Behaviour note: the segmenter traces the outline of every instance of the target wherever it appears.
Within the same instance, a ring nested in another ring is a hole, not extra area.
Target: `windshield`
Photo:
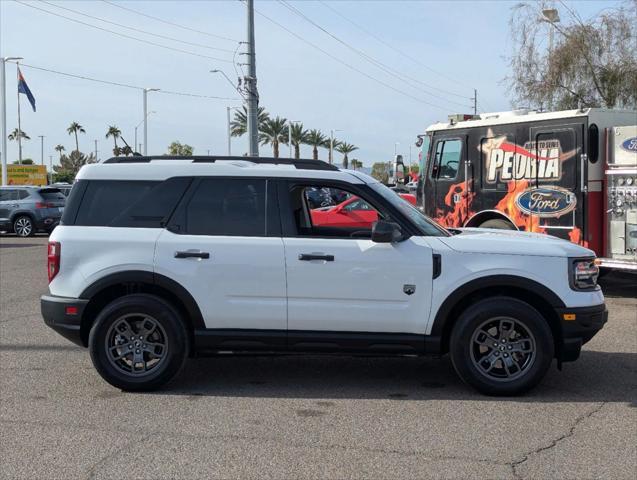
[[[430,236],[450,236],[449,232],[437,224],[393,191],[381,183],[373,183],[368,185],[376,192],[382,196],[395,208],[410,219],[412,223],[416,225],[423,235]]]

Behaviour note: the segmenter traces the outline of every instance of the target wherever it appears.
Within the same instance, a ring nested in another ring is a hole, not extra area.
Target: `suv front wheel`
[[[29,216],[25,215],[21,215],[14,220],[13,227],[14,231],[17,236],[24,237],[29,237],[35,235],[35,228],[32,220]]]
[[[110,303],[99,314],[90,332],[89,339],[89,348],[92,361],[99,374],[110,384],[125,391],[149,391],[159,388],[173,378],[184,364],[187,354],[187,334],[182,318],[172,305],[158,297],[146,294],[135,294],[125,296]]]
[[[485,394],[501,396],[522,394],[537,385],[547,372],[554,355],[554,344],[551,330],[547,322],[537,310],[529,304],[513,298],[501,296],[481,300],[463,312],[453,329],[450,341],[450,353],[454,368],[463,381]]]

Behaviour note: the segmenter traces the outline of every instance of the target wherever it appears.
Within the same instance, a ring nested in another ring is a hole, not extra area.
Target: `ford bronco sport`
[[[577,360],[582,346],[606,323],[607,315],[593,251],[546,235],[501,230],[441,228],[388,188],[360,172],[342,170],[321,161],[234,157],[121,157],[82,167],[71,191],[61,223],[51,235],[48,250],[49,294],[40,299],[45,324],[77,344],[88,348],[95,368],[108,383],[127,391],[157,389],[176,375],[189,356],[230,352],[403,355],[448,354],[461,379],[486,395],[514,395],[528,390],[541,380],[555,357],[558,363]],[[332,189],[339,198],[359,197],[376,212],[372,222],[336,226],[318,223],[307,198],[318,189]]]

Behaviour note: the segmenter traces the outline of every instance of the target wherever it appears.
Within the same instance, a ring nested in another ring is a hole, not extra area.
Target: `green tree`
[[[64,181],[59,179],[60,177],[69,178],[71,183],[82,166],[89,164],[96,163],[96,159],[93,153],[86,155],[74,149],[69,155],[62,155],[60,159],[60,165],[54,165],[53,168],[56,175],[56,181]]]
[[[16,128],[7,136],[8,140],[13,141],[17,141],[19,137],[23,139],[24,140],[30,140],[30,137],[23,131]]]
[[[385,162],[376,162],[372,166],[371,176],[376,179],[382,183],[386,184],[389,179],[389,165]]]
[[[291,125],[291,142],[294,148],[294,158],[299,159],[300,157],[300,146],[303,144],[307,144],[308,134],[307,130],[305,130],[302,123],[295,123]]]
[[[357,159],[352,159],[350,163],[350,165],[354,170],[359,169],[363,167],[363,162]]]
[[[354,151],[359,149],[355,145],[344,142],[340,142],[335,148],[339,153],[343,154],[342,164],[345,169],[349,168],[348,167],[348,155]]]
[[[119,149],[121,154],[125,155],[126,156],[132,155],[134,153],[132,148],[128,145],[125,145],[125,146]]]
[[[511,74],[506,78],[513,101],[519,104],[542,108],[571,109],[580,107],[633,108],[637,105],[637,13],[637,1],[631,0],[616,8],[605,8],[592,18],[584,20],[565,3],[560,11],[560,23],[552,22],[540,13],[552,4],[544,0],[531,3],[521,3],[513,9],[510,21],[514,50],[513,55],[509,59]],[[554,45],[551,52],[544,46],[548,28],[553,31]]]
[[[182,144],[178,141],[173,141],[168,148],[168,154],[176,156],[192,156],[194,151],[193,147],[187,144]]]
[[[121,131],[117,126],[111,125],[110,127],[109,125],[107,132],[105,136],[106,139],[111,138],[113,138],[114,144],[113,154],[118,157],[120,153],[122,153],[120,148],[119,148],[117,144],[117,140],[121,135]]]
[[[61,158],[64,151],[65,151],[65,147],[63,145],[59,144],[55,146],[55,150],[59,153],[60,157]]]
[[[34,165],[35,163],[33,159],[29,158],[26,158],[22,160],[21,164],[24,165]],[[17,165],[21,163],[19,162],[21,161],[17,160],[12,163],[15,165]]]
[[[234,118],[230,124],[231,136],[236,137],[243,136],[247,131],[247,109],[244,105],[240,111],[235,111]],[[263,107],[258,107],[257,121],[259,131],[261,131],[263,126],[268,119],[269,121],[269,115]]]
[[[273,153],[274,158],[279,158],[279,145],[288,143],[287,132],[287,120],[278,116],[274,118],[268,118],[264,123],[261,131],[259,135],[259,139],[262,145],[272,145]]]
[[[318,148],[328,146],[329,139],[321,132],[317,129],[311,129],[307,134],[306,144],[312,146],[313,150],[313,159],[318,161]]]
[[[85,133],[85,129],[78,123],[74,121],[70,125],[67,129],[67,132],[70,136],[72,133],[75,137],[76,148],[75,151],[79,153],[78,133]]]

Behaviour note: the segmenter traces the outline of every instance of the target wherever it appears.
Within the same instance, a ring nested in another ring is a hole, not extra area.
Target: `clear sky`
[[[479,111],[507,110],[512,107],[502,80],[508,73],[505,57],[512,49],[508,22],[513,1],[289,1],[290,6],[337,38],[330,36],[279,1],[256,1],[256,9],[323,51],[316,49],[259,15],[255,15],[257,67],[260,102],[269,112],[326,132],[339,129],[335,136],[360,147],[350,158],[360,158],[366,165],[391,159],[395,148],[408,159],[409,147],[430,123],[445,119],[449,113],[471,112],[473,89],[477,88]],[[87,131],[80,139],[81,151],[92,151],[97,138],[99,158],[111,156],[112,142],[104,138],[109,124],[119,126],[127,142],[133,145],[134,129],[142,120],[142,92],[136,89],[90,82],[31,68],[27,65],[130,85],[208,96],[236,98],[232,100],[190,97],[156,92],[149,93],[149,137],[149,153],[162,154],[173,139],[194,146],[196,154],[226,154],[226,106],[239,106],[241,100],[225,78],[208,70],[223,69],[232,80],[238,76],[232,53],[246,36],[246,5],[239,1],[123,1],[116,4],[181,26],[172,26],[101,1],[23,2],[0,0],[0,56],[24,56],[22,72],[37,101],[37,113],[32,112],[25,96],[21,96],[22,128],[32,139],[24,144],[24,156],[40,162],[40,134],[45,136],[45,162],[59,143],[72,150],[74,141],[65,131],[71,121],[78,121]],[[7,64],[7,114],[8,132],[17,126],[15,64]],[[568,3],[585,17],[617,2],[586,1]],[[233,139],[233,154],[242,154],[247,150],[246,139]],[[192,53],[174,51],[116,35],[106,30]],[[8,160],[17,159],[17,144],[9,141]],[[311,157],[311,148],[303,147],[302,156]],[[260,153],[270,155],[271,147],[263,146]],[[245,56],[238,54],[235,62],[245,62]],[[138,143],[142,142],[142,127],[138,129]]]

